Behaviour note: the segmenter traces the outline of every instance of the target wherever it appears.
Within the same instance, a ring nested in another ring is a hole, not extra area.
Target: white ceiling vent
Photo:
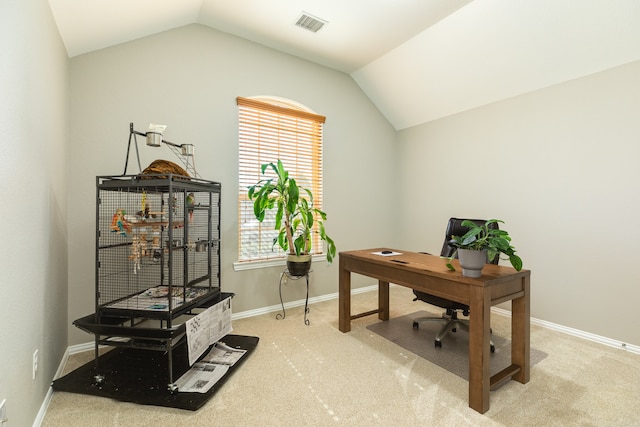
[[[297,20],[296,25],[310,31],[315,32],[319,31],[327,22],[327,21],[321,19],[311,15],[303,11],[302,14]]]

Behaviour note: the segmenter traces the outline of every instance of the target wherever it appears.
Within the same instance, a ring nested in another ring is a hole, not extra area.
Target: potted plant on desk
[[[462,236],[452,236],[452,240],[448,241],[450,245],[456,247],[456,251],[448,260],[447,267],[454,272],[456,268],[452,265],[451,261],[457,252],[463,275],[469,277],[480,277],[482,269],[487,262],[491,262],[502,253],[507,256],[513,267],[519,272],[522,268],[523,263],[521,258],[516,254],[516,250],[511,244],[511,238],[506,230],[501,230],[497,227],[497,223],[505,223],[503,221],[495,219],[491,219],[482,224],[477,224],[470,220],[463,221],[462,225],[469,228],[469,231]]]
[[[258,221],[263,222],[267,211],[275,209],[275,229],[279,232],[272,245],[278,245],[287,255],[287,269],[292,276],[304,276],[310,270],[312,241],[314,234],[327,243],[326,253],[327,261],[331,263],[336,253],[336,247],[334,241],[326,234],[324,223],[327,217],[326,213],[314,206],[313,193],[308,189],[298,185],[296,181],[283,166],[282,162],[278,159],[277,164],[267,163],[261,166],[262,176],[269,168],[275,173],[275,177],[261,180],[248,189],[248,198],[253,201],[254,214]],[[317,232],[313,229],[317,223]]]

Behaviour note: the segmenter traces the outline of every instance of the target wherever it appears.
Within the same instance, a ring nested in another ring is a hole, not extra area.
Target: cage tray
[[[131,317],[114,314],[107,312],[94,313],[75,320],[73,324],[80,329],[93,334],[98,335],[122,337],[133,337],[145,339],[165,340],[175,338],[185,333],[186,328],[184,322],[171,328],[155,328],[130,326]],[[203,300],[198,304],[189,308],[207,308],[227,298],[234,296],[236,294],[222,292],[223,293],[212,294],[211,298],[207,298]]]

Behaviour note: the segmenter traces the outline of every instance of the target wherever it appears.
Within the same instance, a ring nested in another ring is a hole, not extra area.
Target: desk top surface
[[[339,258],[359,260],[394,268],[413,271],[424,274],[458,282],[463,282],[480,286],[505,280],[511,280],[517,277],[530,276],[530,271],[525,269],[518,271],[509,266],[501,266],[487,263],[482,271],[482,276],[478,278],[469,278],[462,275],[462,270],[457,259],[451,261],[457,271],[450,271],[446,266],[447,260],[439,256],[383,247],[340,252]]]

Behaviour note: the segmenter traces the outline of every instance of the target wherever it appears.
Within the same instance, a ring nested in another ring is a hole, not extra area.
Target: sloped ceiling
[[[614,67],[640,59],[640,0],[476,0],[401,45],[353,73],[353,77],[396,129],[402,129]]]
[[[640,59],[640,0],[349,0],[139,0],[48,0],[68,54],[72,57],[192,23],[199,23],[350,74],[396,129],[403,129],[493,102],[600,71]],[[326,21],[326,25],[315,34],[294,25],[303,12]]]

